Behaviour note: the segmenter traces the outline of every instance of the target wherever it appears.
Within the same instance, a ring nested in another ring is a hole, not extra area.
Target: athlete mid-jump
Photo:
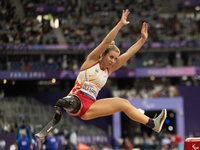
[[[75,85],[71,91],[68,96],[58,100],[55,106],[56,109],[64,108],[67,112],[69,114],[73,116],[79,116],[82,120],[87,120],[99,117],[111,115],[117,112],[122,111],[131,119],[147,126],[151,128],[156,132],[160,132],[167,115],[166,109],[163,109],[159,116],[154,119],[149,118],[149,117],[142,113],[136,108],[129,103],[126,99],[118,98],[108,98],[97,100],[96,99],[97,96],[102,87],[106,84],[107,79],[111,73],[117,70],[137,52],[142,46],[148,37],[148,33],[147,31],[148,27],[146,22],[143,23],[141,31],[141,38],[124,53],[120,56],[120,51],[115,44],[114,40],[117,34],[122,27],[130,23],[127,19],[129,14],[129,10],[123,11],[121,19],[118,24],[114,27],[97,47],[88,55],[86,60],[80,68],[80,72],[76,80]],[[58,114],[60,114],[58,110]]]

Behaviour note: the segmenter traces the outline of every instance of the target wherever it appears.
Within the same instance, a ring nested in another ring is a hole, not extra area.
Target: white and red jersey
[[[106,84],[109,73],[108,69],[107,68],[104,70],[101,69],[100,66],[99,62],[98,62],[96,63],[90,67],[84,70],[81,70],[76,80],[74,88],[71,90],[70,94],[72,94],[76,95],[76,93],[80,91],[83,94],[89,97],[95,101],[98,94],[102,87]]]

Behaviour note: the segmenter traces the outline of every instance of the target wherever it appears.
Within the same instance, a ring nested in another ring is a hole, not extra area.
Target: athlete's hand
[[[130,13],[128,9],[127,8],[125,12],[124,9],[122,15],[120,22],[122,25],[126,25],[130,23],[131,22],[127,21],[127,18]]]
[[[148,37],[148,26],[146,22],[144,22],[142,26],[141,32],[142,40],[145,41],[146,41],[146,40]]]

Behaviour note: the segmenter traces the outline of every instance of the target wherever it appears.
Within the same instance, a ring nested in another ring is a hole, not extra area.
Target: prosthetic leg
[[[62,117],[60,108],[56,108],[56,114],[55,114],[53,119],[38,133],[34,135],[38,138],[41,139],[42,139],[57,125],[60,121]]]
[[[60,107],[58,108],[63,108],[68,112],[73,113],[71,114],[75,114],[79,111],[81,106],[81,102],[79,98],[78,97],[74,95],[69,95],[71,96],[67,96],[63,98],[58,100],[55,106],[55,108]]]
[[[62,117],[61,113],[61,109],[63,108],[67,111],[71,113],[75,114],[79,111],[81,106],[81,102],[79,98],[77,96],[73,95],[69,96],[67,96],[63,98],[58,100],[56,103],[55,107],[56,111],[56,115],[55,113],[54,117],[42,130],[36,134],[35,135],[37,138],[42,139],[59,123]]]

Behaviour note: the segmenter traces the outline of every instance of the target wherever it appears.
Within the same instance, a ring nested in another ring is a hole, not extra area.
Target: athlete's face
[[[104,54],[103,59],[107,68],[111,68],[116,62],[119,56],[119,53],[113,50],[111,50],[106,54]]]

